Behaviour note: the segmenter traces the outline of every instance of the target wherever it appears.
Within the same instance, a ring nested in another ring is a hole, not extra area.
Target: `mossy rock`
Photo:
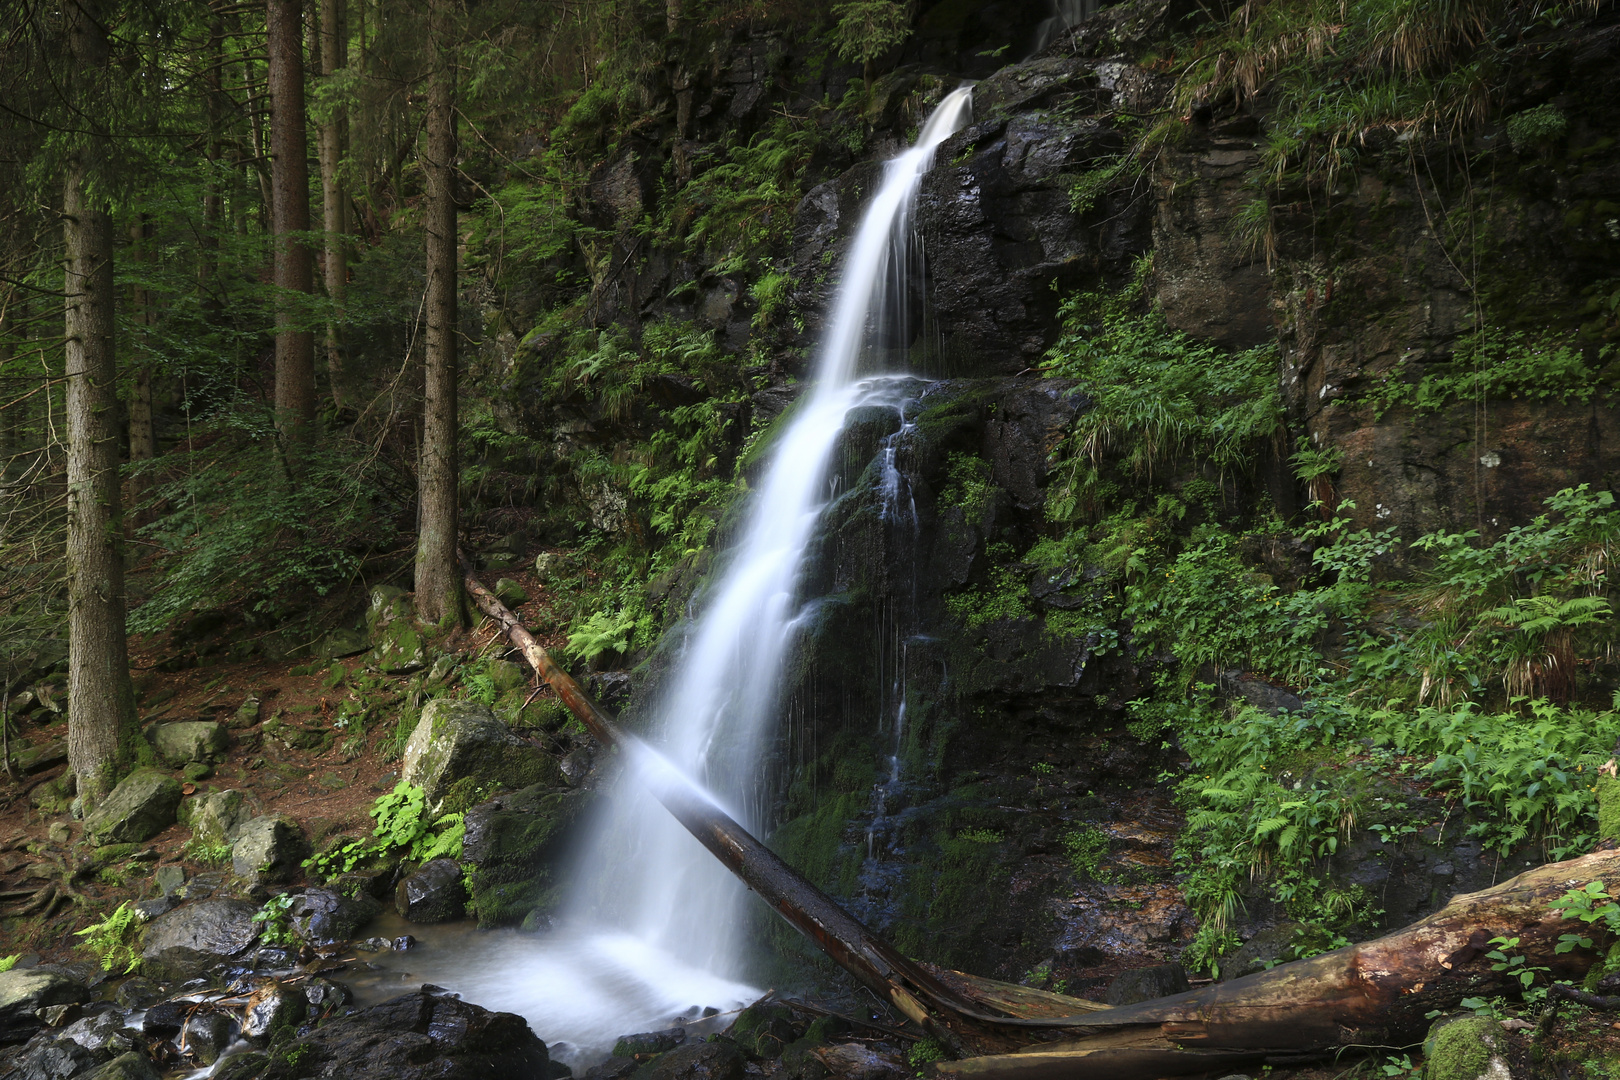
[[[1487,1017],[1464,1016],[1453,1018],[1442,1018],[1432,1026],[1424,1044],[1425,1064],[1424,1080],[1494,1080],[1508,1077],[1510,1073],[1500,1050],[1505,1035],[1500,1023]]]
[[[509,608],[516,608],[527,602],[529,598],[527,592],[514,580],[502,577],[497,581],[493,591],[495,596],[501,603]]]
[[[154,770],[136,770],[122,780],[106,799],[85,821],[86,835],[107,843],[137,843],[148,839],[175,822],[182,795],[180,784],[170,776]]]
[[[1598,821],[1599,839],[1612,840],[1620,839],[1620,779],[1605,775],[1599,777],[1597,783],[1597,796],[1599,808]]]
[[[378,669],[387,674],[395,675],[406,674],[420,670],[428,665],[429,659],[427,645],[422,633],[410,619],[401,618],[394,621],[381,631],[373,652],[373,661]]]
[[[402,619],[408,622],[414,617],[414,606],[411,597],[402,589],[394,586],[380,585],[371,590],[365,621],[368,631],[374,640],[380,630]]]
[[[568,786],[557,761],[549,753],[517,737],[486,705],[440,698],[428,703],[406,745],[401,778],[423,789],[430,804],[439,803],[457,782],[466,779],[493,789],[520,789],[540,782],[556,789]]]
[[[531,922],[554,911],[561,891],[552,874],[569,827],[578,817],[588,797],[583,792],[536,785],[476,807],[466,814],[462,861],[466,869],[470,897],[467,911],[485,928]]]

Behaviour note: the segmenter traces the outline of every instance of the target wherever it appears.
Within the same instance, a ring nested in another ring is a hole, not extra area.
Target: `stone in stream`
[[[747,1060],[741,1051],[728,1042],[722,1040],[714,1042],[702,1042],[685,1045],[659,1055],[637,1073],[638,1080],[742,1080],[747,1066]]]
[[[147,932],[142,956],[144,973],[155,979],[180,980],[192,978],[244,950],[257,936],[259,927],[251,920],[259,906],[246,901],[223,899],[207,899],[183,905],[154,920]]]
[[[158,987],[145,977],[135,976],[124,981],[116,991],[115,1000],[119,1007],[131,1011],[142,1010],[159,1000],[162,995]]]
[[[298,989],[278,981],[269,981],[259,986],[250,997],[243,1013],[241,1031],[244,1038],[256,1040],[269,1040],[283,1029],[295,1030],[308,1015],[308,1003],[303,993]]]
[[[36,1012],[53,1005],[84,1003],[90,998],[90,991],[84,984],[61,974],[30,969],[14,969],[0,973],[0,1045],[26,1042],[43,1026]]]
[[[124,1014],[115,1008],[84,1017],[62,1029],[61,1036],[74,1041],[87,1050],[102,1051],[114,1056],[134,1049],[134,1029],[127,1027]]]
[[[411,921],[419,923],[436,923],[461,918],[465,912],[466,891],[461,868],[453,859],[439,858],[430,861],[402,881],[396,889],[395,906],[399,915]]]
[[[116,843],[137,843],[148,839],[174,823],[182,795],[180,784],[171,777],[155,770],[141,769],[124,778],[85,821],[86,834],[101,844]]]
[[[430,805],[438,803],[458,781],[515,789],[541,783],[563,788],[567,785],[554,756],[518,737],[485,705],[439,697],[428,703],[407,743],[401,773],[402,779],[423,789]]]
[[[235,875],[256,884],[288,880],[297,874],[303,859],[309,855],[309,846],[299,825],[291,818],[279,813],[253,818],[239,827],[231,852],[232,870]]]
[[[177,1045],[182,1043],[198,1063],[205,1065],[214,1064],[235,1039],[239,1027],[234,1018],[227,1013],[214,1009],[204,1008],[193,1012],[187,1017],[181,1032],[181,1038],[176,1040]]]
[[[651,1055],[663,1053],[683,1044],[686,1040],[686,1031],[684,1027],[675,1027],[669,1029],[622,1036],[616,1041],[612,1054],[616,1057],[635,1057],[639,1055]]]
[[[308,888],[292,902],[289,913],[294,928],[306,941],[317,945],[350,938],[382,911],[382,904],[365,892],[351,898],[329,888]]]
[[[813,1054],[835,1076],[849,1080],[879,1080],[883,1078],[904,1076],[906,1072],[905,1065],[898,1056],[879,1053],[861,1043],[845,1043],[811,1050]]]
[[[1110,983],[1106,993],[1106,1002],[1111,1006],[1122,1006],[1185,992],[1191,989],[1186,972],[1179,964],[1165,964],[1123,972]]]
[[[171,768],[179,768],[189,763],[216,761],[225,752],[229,739],[227,730],[222,724],[206,721],[189,721],[158,724],[151,731],[151,738],[154,749],[160,759]]]
[[[160,1074],[147,1057],[143,1054],[131,1051],[118,1057],[87,1075],[83,1080],[161,1080]]]
[[[545,1043],[535,1036],[522,1016],[493,1011],[450,997],[419,990],[350,1015],[329,1021],[296,1042],[287,1056],[299,1060],[296,1076],[341,1077],[345,1080],[531,1080],[549,1076],[549,1057]],[[714,1080],[737,1080],[729,1075]]]

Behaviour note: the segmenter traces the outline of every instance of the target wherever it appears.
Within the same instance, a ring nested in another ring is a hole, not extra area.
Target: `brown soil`
[[[335,834],[365,835],[373,828],[368,812],[374,800],[397,782],[396,709],[412,676],[380,676],[389,705],[375,710],[359,748],[338,732],[324,751],[284,749],[262,738],[262,723],[279,713],[306,726],[333,714],[349,693],[345,683],[329,688],[333,666],[308,659],[232,662],[204,656],[196,667],[173,672],[157,671],[157,663],[175,651],[161,639],[131,642],[131,662],[141,723],[207,719],[229,724],[248,695],[261,698],[260,724],[231,731],[231,747],[209,777],[185,787],[187,794],[232,788],[245,792],[253,814],[283,813],[299,821],[317,848]],[[152,869],[167,862],[184,865],[189,875],[219,868],[197,862],[185,848],[192,835],[188,826],[174,824],[145,843],[137,859],[76,877],[44,911],[25,911],[47,882],[82,864],[92,853],[81,824],[64,813],[44,814],[29,803],[33,788],[66,772],[65,764],[10,780],[0,771],[0,958],[33,951],[53,961],[88,960],[73,932],[102,919],[124,901],[152,895]],[[547,648],[560,649],[566,637],[532,568],[481,576],[510,576],[532,597],[518,612]],[[12,736],[12,753],[65,740],[67,723],[43,708],[17,722],[23,731]],[[439,649],[472,659],[507,646],[487,619],[435,643]],[[351,675],[364,669],[366,656],[337,660]],[[69,829],[67,841],[51,839],[51,828],[59,823]]]

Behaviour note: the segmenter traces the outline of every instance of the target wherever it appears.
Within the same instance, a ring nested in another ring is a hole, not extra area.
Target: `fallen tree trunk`
[[[1384,937],[1170,997],[1099,1011],[1072,1022],[1078,1038],[1026,1048],[1023,1052],[940,1064],[941,1073],[994,1080],[1106,1077],[1110,1080],[1204,1071],[1212,1060],[1236,1065],[1235,1054],[1250,1060],[1308,1056],[1345,1050],[1407,1047],[1422,1040],[1432,1011],[1455,1008],[1462,999],[1519,993],[1518,970],[1489,957],[1495,937],[1519,939],[1505,954],[1524,956],[1526,968],[1546,968],[1538,980],[1579,979],[1609,943],[1599,926],[1561,918],[1548,907],[1570,889],[1594,880],[1620,879],[1620,851],[1605,851],[1535,868],[1491,889],[1457,896],[1441,911]],[[1594,948],[1557,953],[1560,937],[1573,932],[1594,939]]]
[[[955,1044],[996,1051],[1044,1033],[1064,1040],[939,1065],[940,1071],[978,1080],[1133,1080],[1207,1072],[1258,1061],[1280,1064],[1341,1051],[1404,1047],[1421,1040],[1431,1010],[1453,1008],[1465,997],[1513,993],[1519,986],[1516,970],[1499,969],[1488,955],[1493,937],[1516,937],[1527,967],[1546,967],[1545,979],[1583,976],[1598,953],[1584,948],[1558,955],[1559,937],[1567,932],[1602,939],[1599,928],[1556,917],[1547,906],[1570,888],[1593,880],[1620,881],[1620,851],[1607,851],[1533,869],[1493,888],[1456,897],[1440,912],[1384,937],[1187,993],[1117,1008],[952,972],[934,973],[899,954],[734,821],[702,792],[602,712],[467,567],[466,585],[477,606],[494,621],[600,743],[639,757],[643,775],[655,796],[709,851],[835,962],[896,1005],[902,1013]]]

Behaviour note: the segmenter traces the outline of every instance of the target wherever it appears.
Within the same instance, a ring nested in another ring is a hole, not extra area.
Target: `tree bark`
[[[309,314],[298,297],[312,292],[311,257],[303,235],[309,230],[309,206],[306,119],[302,65],[301,0],[268,0],[267,48],[271,127],[273,226],[275,241],[274,281],[277,288],[275,362],[275,419],[291,458],[314,437],[315,393],[312,332],[304,326]]]
[[[341,409],[344,403],[340,323],[346,292],[346,267],[347,202],[339,183],[338,171],[347,138],[346,110],[340,105],[335,107],[320,128],[320,160],[325,241],[324,266],[326,291],[332,306],[332,315],[327,322],[325,342],[331,395],[334,405]],[[346,46],[343,21],[344,0],[325,0],[321,7],[320,62],[322,75],[329,77],[346,66]]]
[[[208,23],[208,43],[204,76],[204,109],[206,126],[205,154],[209,167],[202,198],[203,227],[199,245],[198,283],[202,307],[209,322],[217,322],[223,311],[223,293],[219,283],[218,256],[223,218],[223,198],[221,176],[222,134],[226,109],[222,85],[222,75],[224,64],[224,22],[218,12],[219,0],[214,0]]]
[[[69,761],[87,809],[109,792],[132,760],[139,735],[128,668],[119,472],[119,440],[114,339],[113,233],[110,215],[87,192],[91,166],[103,151],[102,139],[92,135],[64,169],[65,313],[65,364],[67,379],[67,511]],[[88,84],[108,62],[107,38],[93,0],[68,4],[69,36],[77,74]]]
[[[416,605],[423,618],[432,621],[463,618],[461,580],[456,561],[458,526],[457,303],[457,218],[454,187],[456,150],[454,105],[455,73],[449,0],[433,0],[429,33],[435,62],[428,89],[427,140],[422,164],[427,181],[426,230],[426,351],[423,434],[419,463],[419,535],[415,567]]]

